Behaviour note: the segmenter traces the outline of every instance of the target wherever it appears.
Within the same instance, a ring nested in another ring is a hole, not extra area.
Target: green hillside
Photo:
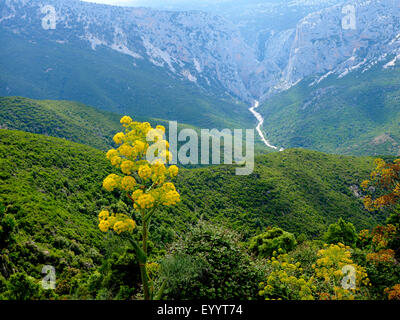
[[[20,97],[0,97],[0,128],[24,131],[62,138],[76,142],[88,145],[104,150],[111,146],[113,136],[120,126],[119,121],[120,116],[109,112],[100,111],[94,108],[78,103],[67,101],[35,100]]]
[[[354,155],[372,155],[389,154],[396,155],[400,154],[400,88],[399,79],[400,71],[399,67],[384,69],[382,64],[378,64],[370,70],[364,73],[355,71],[340,79],[335,75],[329,77],[318,84],[310,87],[312,80],[305,80],[288,90],[271,98],[259,107],[259,112],[265,117],[264,130],[271,143],[285,148],[302,147],[327,152]]]
[[[0,40],[8,46],[0,46],[0,96],[25,96],[38,99],[61,99],[77,101],[120,114],[124,113],[176,121],[204,128],[216,128],[251,127],[254,120],[246,105],[228,96],[221,97],[218,90],[212,93],[207,93],[191,82],[178,79],[165,70],[157,67],[143,60],[133,60],[130,56],[118,53],[110,49],[99,47],[94,50],[90,49],[86,43],[71,41],[65,44],[45,40],[36,42],[31,41],[23,36],[0,30]]]
[[[255,172],[247,177],[234,176],[234,167],[223,166],[182,171],[176,185],[182,197],[182,203],[172,211],[165,211],[153,225],[159,232],[152,232],[158,239],[170,241],[175,229],[179,233],[186,231],[185,223],[197,221],[200,217],[225,223],[234,229],[242,231],[246,237],[255,234],[269,225],[278,225],[289,231],[317,236],[341,216],[354,223],[358,229],[374,226],[378,221],[363,209],[360,202],[353,194],[349,186],[357,185],[368,175],[372,159],[327,155],[316,152],[301,150],[288,150],[281,153],[270,154],[257,158]],[[103,178],[112,170],[102,151],[61,139],[11,130],[0,130],[0,175],[2,182],[0,186],[0,200],[6,208],[6,213],[14,216],[17,221],[17,246],[10,250],[22,250],[26,246],[34,246],[39,252],[28,250],[25,257],[10,256],[13,263],[27,271],[35,269],[35,265],[30,265],[33,259],[58,263],[62,260],[66,263],[81,267],[86,263],[92,264],[99,260],[103,251],[103,237],[97,227],[96,215],[102,207],[113,205],[124,211],[131,210],[120,203],[110,194],[102,191],[101,185]]]
[[[121,115],[110,112],[103,111],[77,102],[69,101],[47,100],[37,100],[20,97],[0,97],[0,128],[13,130],[17,130],[57,137],[66,139],[75,142],[88,145],[103,150],[109,149],[113,144],[112,139],[116,132],[120,131],[121,127],[120,122]],[[134,116],[135,120],[140,121],[148,121],[153,125],[160,124],[165,126],[168,134],[168,122],[164,120],[148,118],[140,116]],[[196,129],[195,127],[178,124],[178,129],[188,128],[188,127]]]
[[[121,131],[121,126],[120,121],[121,115],[110,112],[100,110],[77,102],[57,100],[37,100],[21,97],[0,97],[0,128],[13,130],[17,130],[57,137],[94,147],[104,151],[110,149],[113,145],[112,139],[116,132]],[[145,117],[132,114],[128,114],[138,121],[147,121],[154,127],[159,124],[166,128],[166,136],[169,137],[169,122],[165,120]],[[255,149],[256,154],[265,154],[272,151],[265,146],[257,136],[255,136],[256,140]],[[200,134],[200,128],[180,123],[178,123],[178,131],[189,128],[194,130]],[[198,165],[186,165],[186,167],[195,167]],[[179,147],[186,142],[178,142]],[[223,140],[221,145],[223,148]]]
[[[42,279],[41,268],[48,263],[56,268],[58,282],[56,294],[69,297],[72,288],[78,288],[73,279],[101,279],[101,271],[130,283],[137,281],[138,272],[134,258],[126,241],[112,234],[103,235],[98,228],[97,214],[102,209],[107,208],[115,212],[130,213],[137,219],[132,209],[116,198],[114,194],[102,190],[102,181],[112,170],[102,151],[62,139],[18,131],[0,129],[0,223],[15,221],[13,228],[0,230],[0,266],[4,277],[20,272],[38,279]],[[177,207],[165,209],[154,217],[150,230],[152,243],[159,244],[151,249],[154,255],[163,256],[165,248],[174,240],[185,235],[190,227],[200,220],[208,220],[240,232],[245,240],[264,231],[267,226],[278,226],[299,236],[302,232],[310,239],[318,239],[327,229],[328,225],[341,217],[353,223],[358,231],[365,228],[371,228],[384,220],[383,216],[375,216],[363,209],[361,202],[353,192],[372,169],[372,158],[329,155],[300,149],[293,149],[257,157],[254,174],[247,176],[235,176],[234,166],[222,166],[194,169],[181,169],[176,185],[182,200]],[[113,278],[106,278],[107,290],[118,293],[119,285],[113,290]],[[0,292],[5,281],[0,274]],[[75,293],[81,298],[85,296],[85,292]],[[97,297],[106,299],[100,292]]]
[[[309,236],[318,236],[325,230],[327,225],[342,217],[351,222],[359,229],[370,227],[376,224],[378,220],[382,221],[383,217],[375,217],[363,209],[361,202],[355,195],[354,191],[359,192],[358,186],[371,170],[373,162],[372,158],[329,155],[313,151],[298,149],[290,149],[283,152],[256,157],[254,173],[248,176],[235,176],[235,169],[227,166],[215,167],[186,171],[178,178],[178,185],[183,196],[182,204],[177,210],[186,213],[192,211],[209,219],[217,221],[224,221],[246,235],[251,235],[273,225],[279,226],[286,230],[297,233],[305,233]]]

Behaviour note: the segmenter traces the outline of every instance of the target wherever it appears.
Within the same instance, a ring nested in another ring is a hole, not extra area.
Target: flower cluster
[[[347,299],[351,300],[355,298],[354,294],[361,289],[362,286],[366,286],[370,284],[365,268],[362,267],[354,263],[351,258],[351,248],[340,243],[337,244],[325,245],[325,248],[318,251],[318,258],[316,262],[313,266],[316,278],[323,280],[325,290],[320,293],[320,299],[339,300]],[[355,289],[345,289],[342,285],[342,281],[346,275],[342,271],[344,266],[349,266],[350,268],[354,268],[355,272]]]
[[[372,238],[372,236],[369,230],[368,229],[364,229],[360,231],[358,235],[358,241],[362,247],[363,247],[367,246],[370,242]]]
[[[383,209],[386,206],[395,205],[400,199],[400,159],[395,160],[393,163],[388,163],[381,159],[376,159],[375,162],[376,168],[371,172],[370,176],[370,180],[366,180],[361,183],[361,187],[365,190],[370,186],[378,186],[381,190],[383,194],[375,199],[368,195],[364,197],[364,206],[369,210]]]
[[[133,121],[129,116],[124,116],[120,121],[125,130],[116,134],[113,139],[115,143],[119,146],[108,151],[106,156],[112,165],[121,171],[122,175],[113,173],[107,176],[103,182],[103,188],[108,191],[120,190],[126,192],[128,197],[133,201],[133,207],[137,210],[144,216],[144,211],[154,209],[159,206],[172,206],[177,204],[180,200],[180,196],[173,183],[169,181],[177,176],[179,171],[178,167],[174,165],[167,166],[172,157],[169,151],[169,145],[168,141],[164,140],[165,129],[162,125],[154,128],[147,122],[142,123]],[[99,226],[100,230],[105,232],[112,228],[117,234],[127,230],[127,223],[111,223],[109,219],[101,219]],[[151,149],[156,160],[148,161],[147,155]],[[148,140],[155,142],[150,146]]]
[[[300,262],[294,263],[293,258],[289,258],[288,254],[283,254],[276,257],[273,256],[268,262],[272,270],[265,283],[263,282],[259,284],[260,288],[259,295],[265,297],[266,300],[274,300],[278,299],[291,300],[314,300],[314,293],[316,289],[315,285],[313,285],[313,277],[307,280],[303,274],[303,270],[300,266]]]
[[[393,224],[389,224],[385,226],[378,226],[373,229],[372,234],[372,243],[375,250],[379,250],[387,247],[389,243],[396,235],[397,231],[396,226],[392,225]]]
[[[121,234],[123,232],[131,232],[135,229],[136,225],[135,221],[131,219],[131,218],[124,214],[114,213],[110,214],[109,211],[103,210],[98,214],[99,222],[99,228],[102,232],[106,232],[110,229],[113,229],[117,234]]]
[[[387,288],[386,287],[385,292],[388,296],[388,299],[391,300],[400,300],[400,284],[396,284],[391,288]]]
[[[390,249],[384,249],[377,252],[368,253],[366,257],[366,260],[375,263],[395,264],[396,263],[395,254],[394,250]]]

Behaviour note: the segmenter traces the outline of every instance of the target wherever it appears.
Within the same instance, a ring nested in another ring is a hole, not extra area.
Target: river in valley
[[[283,151],[284,149],[270,144],[270,143],[264,135],[261,129],[262,126],[264,122],[264,118],[256,110],[259,106],[259,101],[255,100],[254,103],[250,109],[249,107],[249,111],[254,115],[258,122],[257,127],[256,125],[256,130],[264,144],[268,147],[276,150]]]

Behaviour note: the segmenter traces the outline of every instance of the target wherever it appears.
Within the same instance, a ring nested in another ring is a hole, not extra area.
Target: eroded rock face
[[[362,69],[367,70],[380,61],[389,59],[385,67],[389,67],[395,64],[396,57],[400,52],[400,5],[398,1],[386,0],[388,1],[356,1],[350,2],[351,6],[337,5],[309,15],[300,21],[296,29],[296,34],[291,49],[287,65],[283,73],[282,84],[290,85],[310,75],[323,74],[316,82],[333,73],[342,78],[352,71]]]
[[[393,0],[371,1],[340,1],[330,0],[320,1],[302,0],[288,2],[250,1],[238,8],[243,12],[227,12],[225,17],[201,11],[167,11],[142,8],[126,8],[88,3],[72,0],[3,0],[0,5],[0,27],[26,36],[33,41],[40,39],[64,45],[76,41],[83,41],[90,51],[102,45],[132,57],[133,61],[145,59],[181,78],[185,81],[191,81],[206,89],[219,88],[246,101],[256,98],[262,101],[271,94],[287,89],[307,77],[317,75],[316,82],[331,74],[342,77],[354,70],[362,68],[366,70],[380,61],[385,61],[385,67],[390,69],[400,58],[400,2]],[[274,24],[274,17],[280,21]],[[267,19],[263,23],[263,13]]]

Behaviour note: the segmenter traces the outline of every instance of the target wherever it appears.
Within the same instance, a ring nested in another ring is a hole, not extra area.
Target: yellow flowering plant
[[[357,298],[357,296],[366,296],[363,294],[357,295],[362,291],[370,284],[365,268],[355,264],[351,258],[351,248],[340,243],[337,244],[325,245],[325,248],[318,251],[318,258],[316,262],[313,266],[315,279],[320,281],[321,292],[319,292],[319,298],[322,300],[353,300]],[[348,288],[344,287],[344,284],[348,284]],[[347,283],[346,279],[351,280]]]
[[[340,243],[336,244],[327,245],[317,252],[317,258],[312,266],[312,270],[311,274],[307,274],[299,262],[295,262],[294,258],[287,254],[281,254],[275,252],[268,262],[270,268],[270,272],[265,282],[259,284],[259,295],[265,297],[266,300],[312,300],[316,299],[325,300],[348,300],[361,299],[368,296],[367,291],[367,287],[371,285],[367,274],[366,269],[354,263],[351,257],[351,248]]]
[[[180,200],[180,196],[171,180],[177,176],[179,171],[177,166],[168,164],[172,159],[168,141],[164,140],[165,129],[162,125],[154,128],[147,122],[142,123],[134,121],[128,116],[124,116],[120,121],[125,130],[116,134],[113,139],[118,148],[109,150],[106,155],[111,164],[120,170],[122,174],[110,174],[103,180],[103,188],[111,192],[118,190],[126,194],[134,209],[141,218],[141,232],[142,246],[137,243],[132,236],[128,237],[136,252],[139,262],[145,300],[154,299],[160,297],[162,293],[154,294],[153,282],[149,275],[154,272],[154,265],[147,262],[147,246],[149,234],[149,226],[151,218],[155,213],[157,209],[163,206],[175,206]],[[99,213],[99,229],[103,232],[112,231],[119,235],[132,233],[136,226],[136,221],[127,215],[118,213],[111,213],[105,209]],[[150,146],[148,142],[154,142]]]
[[[299,262],[294,262],[294,258],[290,258],[288,254],[281,254],[276,257],[276,253],[275,251],[268,263],[271,268],[271,271],[265,282],[259,284],[260,289],[259,295],[264,297],[267,300],[314,300],[314,297],[316,288],[313,282],[313,277],[307,279]]]

